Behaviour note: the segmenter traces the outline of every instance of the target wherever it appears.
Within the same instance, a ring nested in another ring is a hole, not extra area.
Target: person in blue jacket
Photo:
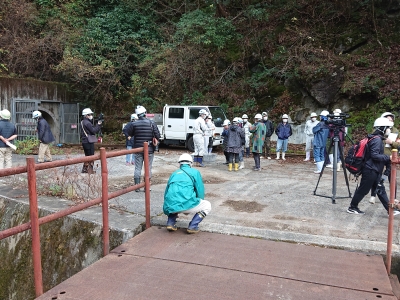
[[[180,168],[171,174],[165,190],[163,210],[168,217],[167,226],[168,231],[177,231],[176,221],[179,213],[189,214],[194,213],[194,215],[187,229],[187,233],[195,233],[199,232],[198,225],[211,210],[211,206],[210,202],[204,199],[205,191],[204,186],[200,172],[198,170],[191,167],[193,160],[191,155],[184,153],[179,158]]]
[[[320,122],[314,127],[313,127],[312,131],[314,135],[313,146],[313,150],[314,158],[316,162],[317,169],[314,173],[320,174],[324,165],[325,157],[325,150],[328,137],[329,133],[329,127],[325,122],[328,118],[329,112],[325,110],[320,113]]]
[[[285,152],[287,151],[288,143],[288,139],[292,134],[292,130],[291,126],[288,122],[288,115],[283,113],[282,118],[282,122],[276,127],[275,132],[278,138],[277,137],[276,155],[276,159],[280,159],[280,151],[282,148],[282,160],[285,160]]]

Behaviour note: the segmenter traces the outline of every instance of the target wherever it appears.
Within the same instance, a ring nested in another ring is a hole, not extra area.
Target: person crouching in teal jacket
[[[200,172],[198,170],[191,167],[193,160],[191,155],[184,153],[179,157],[180,168],[171,174],[165,190],[163,210],[168,217],[167,226],[168,231],[177,231],[176,221],[179,213],[189,214],[194,212],[194,216],[187,229],[187,233],[195,233],[199,232],[198,226],[205,216],[209,214],[211,210],[211,206],[210,202],[204,199],[205,192],[204,190],[204,186]]]

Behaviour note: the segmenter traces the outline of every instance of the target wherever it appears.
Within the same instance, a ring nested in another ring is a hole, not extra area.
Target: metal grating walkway
[[[67,300],[78,299],[82,300],[166,299],[322,299],[395,299],[382,257],[378,255],[369,255],[352,252],[279,242],[202,232],[195,235],[188,235],[185,230],[170,233],[163,227],[152,227],[114,250],[107,256],[47,292],[37,299]]]

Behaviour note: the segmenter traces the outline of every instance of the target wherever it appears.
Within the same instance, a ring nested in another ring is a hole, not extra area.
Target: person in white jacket
[[[215,126],[213,121],[212,120],[212,115],[210,114],[206,117],[205,122],[206,126],[207,124],[208,129],[205,133],[204,137],[205,151],[206,153],[210,153],[212,152],[213,142],[213,137],[215,129]]]
[[[193,131],[193,139],[195,151],[194,152],[194,162],[197,162],[200,167],[204,167],[203,162],[203,158],[205,150],[204,147],[204,136],[208,128],[206,124],[204,119],[206,118],[208,114],[206,110],[204,109],[200,109],[199,113],[199,117],[195,120],[195,123]]]
[[[310,119],[306,122],[305,127],[304,133],[306,134],[306,146],[305,150],[306,154],[306,159],[305,157],[304,161],[309,161],[310,159],[310,154],[312,149],[313,143],[314,138],[313,129],[319,122],[317,119],[317,114],[314,112],[312,112],[310,116]]]
[[[243,126],[245,134],[245,147],[246,157],[249,158],[250,156],[250,138],[251,134],[249,130],[252,125],[249,121],[248,123],[248,118],[247,114],[243,114],[242,116],[243,122]]]

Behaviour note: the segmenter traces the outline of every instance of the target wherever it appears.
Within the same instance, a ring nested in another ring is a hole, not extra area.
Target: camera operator
[[[94,147],[95,139],[97,140],[95,134],[101,131],[101,127],[102,121],[98,120],[96,125],[92,125],[93,115],[93,111],[89,108],[85,108],[82,112],[83,119],[80,124],[81,126],[81,135],[82,145],[85,155],[86,156],[90,156],[94,155]],[[92,174],[96,172],[93,169],[94,161],[90,162],[85,162],[82,168],[82,173],[87,173]]]
[[[341,120],[341,116],[345,116],[345,114],[342,115],[342,111],[339,109],[335,109],[333,112],[333,119],[337,119],[339,124],[336,124],[336,122],[332,123],[329,124],[330,131],[328,136],[331,142],[335,135],[335,129],[339,130],[338,131],[339,141],[339,145],[343,150],[345,140],[345,136],[347,128],[346,128],[344,120]],[[333,154],[333,146],[331,149],[332,153],[329,153],[329,157],[330,163],[325,166],[328,168],[333,168],[333,161],[334,163]],[[337,171],[340,171],[341,162],[340,159],[340,151],[338,151],[337,156]]]
[[[142,106],[137,106],[135,112],[138,118],[138,120],[134,122],[130,122],[128,127],[126,128],[125,133],[128,137],[134,137],[134,143],[133,148],[138,148],[143,147],[144,142],[149,142],[148,152],[149,150],[149,159],[150,179],[152,175],[152,167],[154,152],[156,146],[152,143],[154,137],[158,142],[160,139],[160,134],[158,128],[154,122],[146,118],[146,109]],[[135,162],[134,181],[135,185],[140,183],[141,171],[143,166],[144,160],[144,152],[140,153],[135,153]],[[140,191],[140,189],[136,189],[136,193]],[[202,145],[204,145],[204,141],[202,138]]]
[[[397,128],[393,126],[391,129],[391,133],[394,135],[391,135],[394,140],[390,139],[388,134],[385,134],[384,144],[385,142],[384,154],[389,155],[389,157],[392,153],[392,149],[397,149],[400,147],[400,143],[396,141],[398,138],[398,132],[399,132]],[[382,118],[386,118],[390,121],[394,123],[395,118],[394,114],[393,114],[389,112],[386,112],[381,115]],[[371,196],[369,201],[371,204],[375,204],[376,190],[372,189],[374,190],[371,190]],[[389,168],[384,172],[388,174],[388,179],[390,183],[390,166],[389,164]],[[396,188],[395,197],[396,197],[397,190],[397,186],[396,184]]]
[[[367,150],[365,164],[362,171],[362,175],[360,185],[358,189],[355,192],[347,212],[351,214],[366,214],[358,208],[358,204],[371,189],[376,189],[379,183],[381,183],[381,175],[383,171],[384,166],[390,166],[390,159],[388,155],[384,154],[384,142],[383,144],[384,135],[392,129],[393,123],[389,119],[380,117],[375,120],[374,125],[374,132],[368,136],[369,140]],[[383,185],[381,184],[381,189],[377,196],[387,211],[388,209],[388,199]]]
[[[324,164],[325,156],[325,152],[327,140],[329,132],[329,127],[326,123],[327,117],[329,112],[325,110],[320,113],[320,122],[314,127],[313,127],[312,131],[314,135],[313,148],[314,153],[314,158],[316,162],[317,170],[313,172],[317,174],[321,173]]]

